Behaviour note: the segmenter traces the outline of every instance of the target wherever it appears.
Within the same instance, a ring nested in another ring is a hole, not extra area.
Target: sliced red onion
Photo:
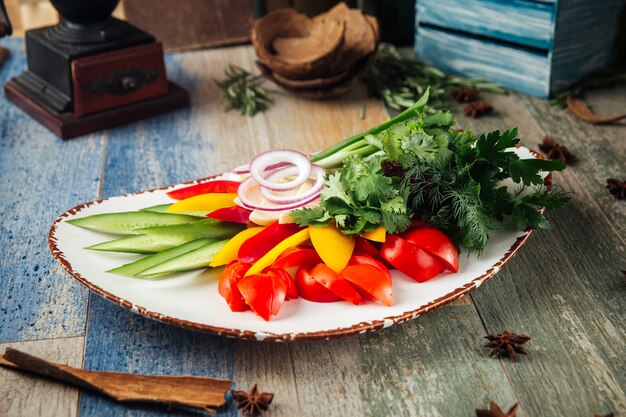
[[[268,201],[275,204],[295,204],[303,200],[307,200],[314,195],[319,195],[324,183],[324,169],[318,166],[312,166],[311,175],[314,176],[315,181],[309,190],[289,196],[277,196],[267,189],[262,187],[260,189],[260,194]],[[288,167],[276,172],[269,177],[268,180],[272,181],[274,175],[279,176],[280,171],[284,171],[283,175],[289,175],[290,169],[292,172],[294,167]]]
[[[301,185],[309,178],[311,171],[311,164],[307,157],[303,154],[295,151],[287,150],[278,150],[274,151],[268,151],[260,154],[251,161],[250,166],[250,176],[261,186],[274,191],[284,191],[293,189]],[[287,182],[274,182],[267,179],[264,174],[271,167],[280,163],[293,165],[298,168],[298,175],[294,180]]]
[[[247,174],[250,172],[249,169],[249,164],[243,164],[233,169],[232,172],[235,174],[239,174],[239,175],[243,174]]]
[[[261,187],[254,179],[252,176],[241,183],[238,189],[238,198],[242,207],[252,210],[270,211],[271,212],[287,211],[299,208],[309,204],[319,198],[319,192],[305,199],[302,199],[295,203],[287,204],[262,203],[263,197],[260,192]]]

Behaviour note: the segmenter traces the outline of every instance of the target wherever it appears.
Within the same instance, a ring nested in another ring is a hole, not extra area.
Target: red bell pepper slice
[[[391,283],[391,275],[389,269],[381,262],[371,257],[362,255],[355,255],[351,257],[348,263],[348,266],[355,265],[370,265],[375,267],[379,269],[387,278]]]
[[[236,261],[231,261],[225,268],[220,277],[218,285],[218,292],[226,301],[232,312],[241,311],[247,311],[249,308],[238,289],[237,285],[244,275],[250,266]]]
[[[252,211],[246,209],[239,206],[234,206],[218,209],[206,215],[206,217],[222,221],[245,224],[250,223],[249,216]]]
[[[424,282],[432,278],[440,273],[444,270],[443,264],[436,258],[414,244],[394,234],[389,234],[381,250],[382,257],[397,269],[418,282]]]
[[[354,252],[355,255],[365,255],[377,260],[386,265],[386,262],[381,255],[380,251],[376,245],[366,239],[361,237],[357,237]]]
[[[197,184],[168,192],[167,195],[172,198],[177,200],[181,200],[203,194],[212,193],[237,193],[238,187],[240,183],[235,181],[221,180],[215,180]]]
[[[359,264],[357,265],[351,265],[345,268],[339,275],[347,281],[359,288],[387,306],[392,306],[392,295],[391,280],[377,267],[370,264]]]
[[[272,225],[268,226],[262,231],[244,242],[239,249],[238,254],[239,261],[245,263],[253,264],[282,241],[301,230],[300,226],[294,223],[286,224],[273,223]]]
[[[299,298],[297,287],[295,282],[293,278],[284,268],[280,268],[272,267],[266,272],[271,275],[275,275],[282,279],[285,283],[287,287],[287,291],[286,300],[295,299]]]
[[[311,265],[315,265],[322,262],[321,258],[314,248],[307,247],[296,247],[290,248],[284,251],[274,263],[272,267],[282,267],[282,268],[306,266]]]
[[[300,297],[312,302],[327,303],[331,302],[342,301],[343,299],[327,289],[321,284],[315,280],[311,274],[311,270],[306,267],[300,267],[297,272],[295,277],[296,283]]]
[[[458,272],[459,263],[458,252],[456,248],[449,237],[439,229],[432,227],[422,227],[407,232],[403,234],[403,238],[419,247],[438,259],[447,269],[453,272]]]
[[[240,292],[247,305],[258,315],[267,321],[276,316],[277,316],[285,300],[287,291],[287,287],[283,279],[274,274],[254,274],[242,278],[237,285]]]
[[[353,304],[358,305],[362,300],[361,295],[351,286],[349,282],[324,263],[319,263],[310,271],[311,275],[315,280],[333,293],[345,300]]]

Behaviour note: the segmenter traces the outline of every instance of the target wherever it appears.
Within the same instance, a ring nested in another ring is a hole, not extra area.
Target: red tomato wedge
[[[235,181],[219,180],[215,180],[186,187],[168,192],[167,195],[172,198],[177,200],[181,200],[203,194],[212,193],[237,193],[238,188],[240,183]]]
[[[351,265],[345,268],[339,275],[352,284],[369,294],[377,300],[388,306],[392,306],[392,295],[391,280],[377,267],[370,264],[359,264],[357,265]]]
[[[244,275],[250,266],[235,261],[231,261],[225,268],[220,277],[218,285],[218,292],[226,301],[232,312],[233,311],[247,311],[249,308],[238,289],[237,285]]]
[[[403,234],[403,238],[419,247],[435,257],[449,270],[453,272],[458,272],[459,262],[458,253],[456,248],[449,237],[444,233],[438,229],[433,227],[423,227],[415,229]]]
[[[323,303],[342,301],[343,299],[330,291],[314,279],[309,269],[305,267],[300,267],[296,274],[296,283],[300,297],[301,297],[309,301]]]
[[[276,275],[272,274],[254,274],[242,278],[237,285],[240,292],[247,305],[258,315],[267,321],[276,316],[277,316],[285,300],[287,291],[287,287],[284,281]]]
[[[240,262],[252,264],[261,258],[268,252],[281,242],[287,238],[301,230],[301,227],[294,223],[286,224],[273,223],[267,227],[262,231],[244,242],[239,249],[238,254],[238,258]]]
[[[311,275],[315,280],[333,293],[345,300],[356,305],[362,301],[361,295],[351,286],[349,282],[324,263],[319,263],[310,271]]]
[[[277,268],[273,267],[268,270],[267,274],[271,275],[275,275],[284,281],[287,287],[287,291],[286,300],[295,299],[299,298],[297,287],[295,282],[291,275],[283,268]]]
[[[354,247],[354,255],[366,255],[377,260],[381,262],[386,262],[380,254],[380,250],[372,243],[368,240],[361,237],[356,237],[356,244]]]
[[[250,223],[249,218],[251,211],[241,207],[237,206],[229,207],[218,209],[206,215],[206,217],[222,221],[237,223],[241,223],[245,224]]]
[[[283,268],[315,265],[322,262],[321,258],[313,248],[307,247],[293,247],[284,251],[274,263],[271,267],[279,267]]]
[[[382,257],[397,269],[418,282],[424,282],[432,278],[440,273],[444,270],[444,265],[436,258],[414,244],[396,235],[388,234],[386,241],[383,245],[381,251]]]
[[[388,279],[391,283],[391,275],[389,269],[381,262],[371,257],[362,255],[355,255],[351,257],[348,263],[348,266],[355,265],[370,265],[375,267],[379,269]]]

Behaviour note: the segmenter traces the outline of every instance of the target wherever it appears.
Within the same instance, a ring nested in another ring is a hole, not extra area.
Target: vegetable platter
[[[568,197],[550,189],[549,172],[565,168],[561,162],[540,159],[531,151],[518,145],[516,130],[478,135],[458,129],[451,114],[427,107],[428,91],[415,105],[386,122],[312,156],[291,150],[267,151],[228,173],[188,183],[82,204],[62,214],[53,225],[48,239],[52,253],[69,273],[97,294],[137,313],[173,325],[232,337],[276,341],[332,338],[380,329],[418,317],[475,289],[492,276],[518,251],[534,229],[549,227],[542,211],[563,206]]]

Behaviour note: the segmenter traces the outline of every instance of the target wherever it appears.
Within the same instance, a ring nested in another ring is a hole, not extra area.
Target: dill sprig
[[[489,83],[479,78],[468,78],[447,74],[436,68],[425,64],[417,60],[402,56],[391,44],[380,44],[376,58],[365,79],[370,96],[381,99],[391,108],[398,110],[403,110],[411,107],[425,92],[430,87],[431,106],[440,107],[449,98],[452,91],[460,87],[467,87],[475,90],[499,93],[505,93],[504,89],[497,84]]]
[[[225,70],[225,79],[215,81],[218,86],[224,91],[227,102],[227,110],[238,109],[242,115],[249,116],[253,116],[260,112],[265,111],[272,102],[268,91],[260,85],[263,79],[262,75],[255,76],[240,67],[233,65],[229,65]]]

